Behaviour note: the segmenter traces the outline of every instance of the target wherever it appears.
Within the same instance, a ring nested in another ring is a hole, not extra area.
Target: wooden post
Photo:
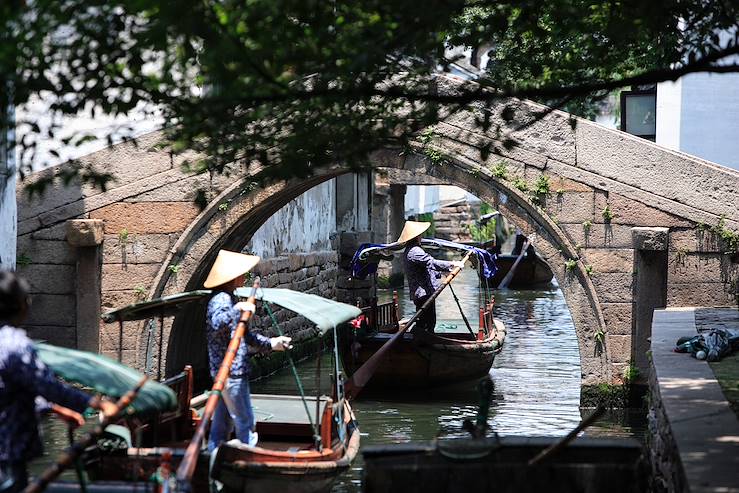
[[[399,301],[398,294],[397,290],[393,290],[393,315],[394,319],[393,321],[396,325],[398,324],[401,317],[400,316]]]
[[[485,331],[486,319],[485,309],[482,306],[479,310],[479,329],[477,337],[477,340],[480,341],[484,340],[486,329]]]

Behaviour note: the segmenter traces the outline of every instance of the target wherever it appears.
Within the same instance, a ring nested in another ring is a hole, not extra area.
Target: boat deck
[[[289,396],[258,394],[252,394],[251,399],[257,423],[281,423],[303,425],[310,425],[310,421],[307,415],[302,401],[299,396]],[[306,396],[306,401],[311,415],[311,419],[315,419],[316,401],[316,396]],[[325,396],[321,396],[320,409],[320,415],[322,416],[324,410],[330,399]]]

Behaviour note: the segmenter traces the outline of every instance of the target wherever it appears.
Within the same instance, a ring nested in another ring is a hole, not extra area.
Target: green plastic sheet
[[[361,314],[361,310],[355,306],[327,299],[317,295],[303,293],[287,289],[275,288],[258,288],[256,295],[257,299],[275,304],[299,314],[312,321],[323,334],[343,323],[353,319]],[[235,296],[246,298],[251,295],[252,288],[239,288],[234,291]]]
[[[138,384],[143,375],[135,370],[102,355],[66,348],[59,347],[40,342],[34,342],[39,358],[58,376],[66,381],[76,383],[110,397],[119,398]],[[173,390],[162,384],[148,379],[127,412],[131,413],[142,414],[171,411],[177,408],[177,397]]]

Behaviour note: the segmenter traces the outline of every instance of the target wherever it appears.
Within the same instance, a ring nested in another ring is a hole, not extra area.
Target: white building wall
[[[331,236],[336,229],[335,187],[334,178],[309,190],[282,208],[265,222],[253,236],[246,249],[251,252],[264,258],[274,257],[288,253],[296,253],[327,250],[331,250]]]
[[[9,128],[0,135],[0,270],[15,270],[16,257],[17,211],[15,190],[16,186],[16,174],[14,154],[13,150],[9,146],[9,142],[14,142],[14,128]],[[8,119],[12,122],[12,108],[8,108],[11,118]],[[2,121],[2,115],[0,115],[0,121]]]
[[[739,170],[739,74],[692,74],[682,79],[681,122],[679,150]]]
[[[674,82],[668,82],[657,84],[656,111],[656,143],[674,150],[680,150],[681,119],[682,97],[682,79]]]

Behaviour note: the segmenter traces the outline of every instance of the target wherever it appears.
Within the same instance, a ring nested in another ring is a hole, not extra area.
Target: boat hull
[[[220,448],[214,462],[212,477],[222,483],[227,492],[262,493],[281,491],[288,491],[298,493],[316,493],[328,491],[331,487],[339,474],[349,468],[359,449],[360,432],[355,426],[350,434],[346,448],[321,460],[301,460],[295,457],[291,458],[287,457],[278,460],[255,453],[258,448],[247,448],[243,450],[225,445]]]
[[[509,285],[510,288],[523,289],[540,287],[551,283],[553,276],[553,272],[547,263],[537,254],[526,254],[518,266]],[[503,255],[499,254],[496,258],[496,263],[498,269],[494,277],[490,281],[491,286],[497,287],[511,269],[517,257],[513,255]]]
[[[457,439],[426,443],[373,446],[363,450],[365,469],[363,476],[363,492],[368,493],[465,493],[473,491],[494,491],[498,493],[557,492],[647,492],[648,464],[643,460],[641,443],[628,439],[600,439],[581,437],[540,464],[530,466],[526,463],[541,451],[555,442],[558,438],[514,437],[503,437],[499,439]]]
[[[467,333],[443,333],[434,335],[406,333],[397,341],[392,349],[383,357],[379,366],[366,386],[372,388],[403,388],[414,387],[419,388],[451,384],[481,377],[488,373],[492,365],[496,354],[500,351],[505,335],[505,329],[502,323],[496,319],[496,331],[489,337],[481,341],[472,340],[471,335]],[[394,334],[380,333],[364,338],[356,338],[348,331],[342,339],[342,360],[348,374],[352,374],[374,354]]]

